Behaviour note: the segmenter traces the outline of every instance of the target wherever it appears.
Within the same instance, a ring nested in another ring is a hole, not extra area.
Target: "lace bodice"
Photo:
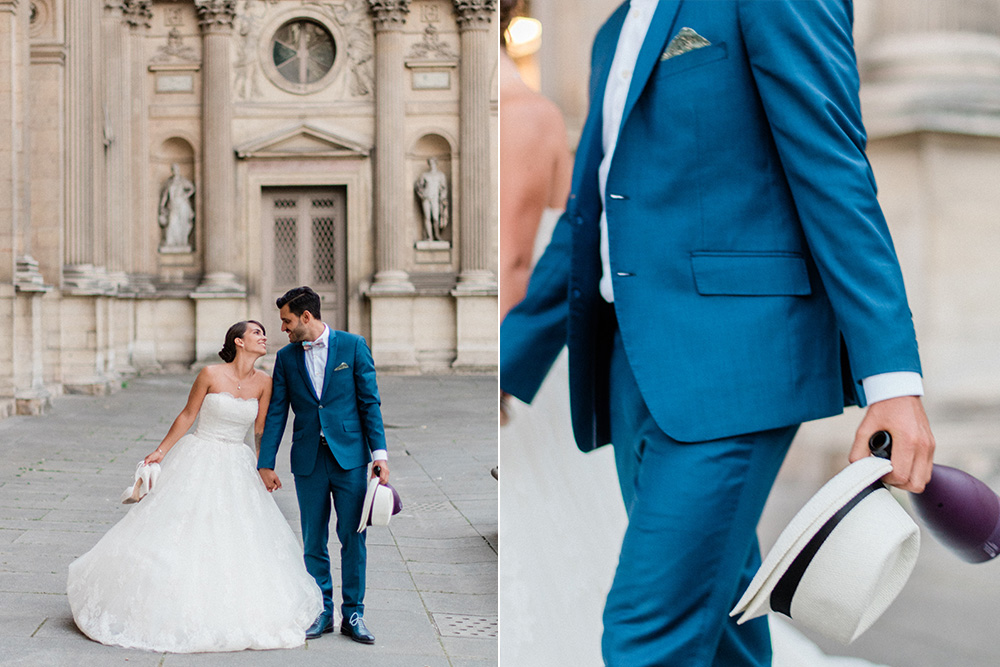
[[[243,443],[245,437],[258,412],[258,399],[242,399],[227,393],[210,393],[205,396],[199,415],[195,436],[208,440]]]

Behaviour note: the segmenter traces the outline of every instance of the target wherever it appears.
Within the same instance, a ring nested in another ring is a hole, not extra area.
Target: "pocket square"
[[[696,49],[711,45],[711,42],[689,27],[683,27],[671,40],[659,60],[664,61],[668,59],[688,52]]]
[[[343,362],[337,366],[334,370],[334,371],[338,371],[349,368],[349,366],[345,363]]]

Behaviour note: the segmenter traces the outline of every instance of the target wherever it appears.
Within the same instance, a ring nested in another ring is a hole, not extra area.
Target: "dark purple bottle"
[[[1000,498],[983,482],[965,472],[949,466],[934,464],[931,478],[922,494],[911,494],[912,503],[917,513],[934,536],[963,560],[972,563],[984,562],[992,559],[1000,553]],[[873,455],[888,459],[891,452],[891,435],[885,431],[878,431],[869,439],[869,446]]]

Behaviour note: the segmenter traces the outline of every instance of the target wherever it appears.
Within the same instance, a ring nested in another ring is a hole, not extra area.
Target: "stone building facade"
[[[379,368],[404,372],[492,371],[495,367],[497,319],[496,0],[0,0],[0,323],[0,415],[38,412],[52,395],[65,391],[105,392],[130,374],[212,361],[231,322],[253,316],[269,328],[272,353],[284,343],[273,300],[290,287],[309,283],[321,294],[327,323],[367,336]],[[421,201],[413,186],[433,158],[445,186],[434,191],[439,228],[426,238]]]
[[[961,414],[994,409],[1000,402],[1000,354],[997,341],[1000,328],[1000,60],[1000,4],[994,0],[854,0],[854,35],[861,76],[862,111],[868,135],[868,153],[879,188],[879,199],[888,220],[903,269],[920,345],[928,406],[941,409],[961,405]],[[541,91],[560,106],[574,144],[587,110],[587,86],[592,36],[620,2],[605,0],[581,3],[570,0],[531,0],[531,15],[541,21],[544,31],[537,62],[541,75]]]

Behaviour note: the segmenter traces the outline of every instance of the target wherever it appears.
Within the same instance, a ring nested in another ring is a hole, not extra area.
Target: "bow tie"
[[[318,340],[313,342],[305,341],[302,342],[302,346],[306,351],[310,350],[314,348],[323,348],[326,346],[325,342],[321,340]]]

